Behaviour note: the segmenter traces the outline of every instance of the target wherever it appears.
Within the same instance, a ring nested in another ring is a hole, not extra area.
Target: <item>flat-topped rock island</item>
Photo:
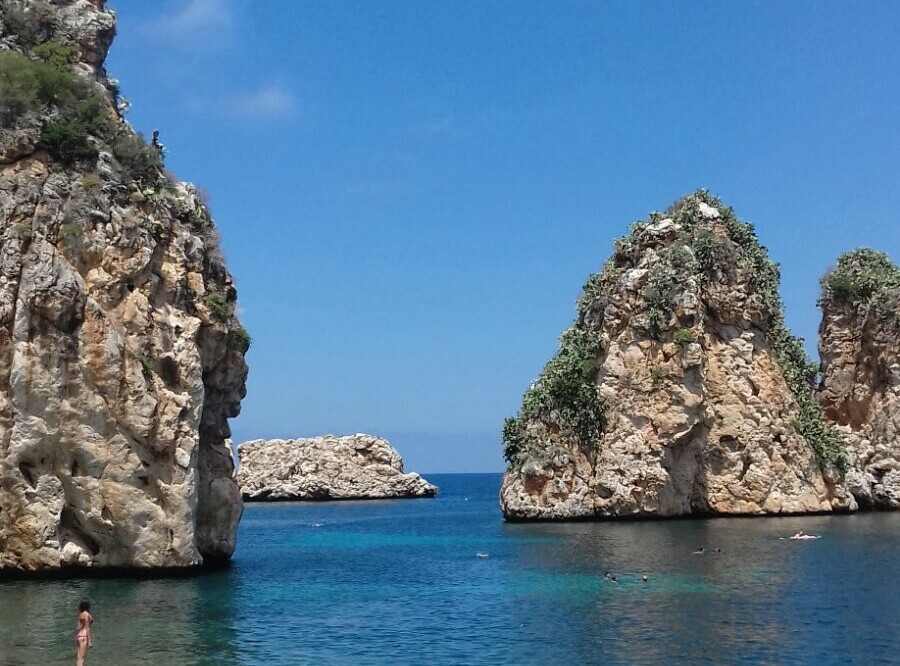
[[[439,490],[416,473],[405,473],[401,456],[384,438],[359,433],[348,437],[328,435],[310,438],[247,441],[238,447],[240,467],[236,478],[245,501],[308,501],[386,499],[433,497]]]

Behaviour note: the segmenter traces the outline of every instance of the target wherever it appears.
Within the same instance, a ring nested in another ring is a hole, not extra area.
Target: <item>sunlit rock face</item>
[[[338,500],[430,497],[436,494],[437,488],[415,473],[404,473],[403,462],[400,455],[385,439],[365,434],[337,437],[330,435],[311,438],[284,440],[256,440],[239,445],[240,467],[237,478],[245,501]]]
[[[511,520],[549,520],[725,514],[784,514],[854,509],[855,501],[842,484],[840,471],[846,456],[839,434],[824,424],[811,390],[815,369],[806,358],[802,344],[786,330],[778,291],[779,273],[749,226],[737,220],[731,210],[702,190],[634,227],[629,235],[618,241],[612,259],[585,286],[574,325],[560,339],[560,349],[526,393],[518,416],[508,419],[503,433],[509,465],[499,497],[504,515]]]
[[[823,277],[820,304],[822,311],[819,346],[822,363],[822,378],[819,395],[826,417],[839,426],[848,442],[848,486],[862,506],[883,509],[900,509],[900,270],[883,253],[862,249],[842,255],[833,270]]]
[[[101,0],[7,1],[0,3],[0,68],[24,90],[14,106],[8,88],[0,104],[0,359],[0,572],[32,572],[74,567],[189,567],[229,558],[242,508],[229,445],[229,418],[237,415],[245,392],[247,335],[235,317],[236,290],[219,251],[215,225],[193,186],[173,180],[161,168],[161,149],[140,140],[117,112],[123,105],[102,66],[115,29],[115,18]],[[50,78],[57,83],[49,93],[29,85]]]

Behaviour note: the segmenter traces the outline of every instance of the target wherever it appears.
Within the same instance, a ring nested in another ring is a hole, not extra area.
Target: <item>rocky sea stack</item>
[[[841,480],[849,458],[842,435],[826,423],[813,391],[818,369],[807,357],[802,342],[786,329],[779,292],[779,272],[750,226],[738,220],[732,210],[702,190],[677,202],[665,213],[654,213],[616,243],[614,254],[600,273],[589,278],[579,302],[577,320],[561,337],[559,350],[524,396],[521,412],[506,422],[503,434],[508,468],[501,490],[501,506],[507,519],[522,520],[733,514],[783,514],[856,509],[856,502]]]
[[[438,489],[415,473],[404,473],[402,457],[385,439],[365,434],[337,437],[330,435],[312,438],[285,440],[256,440],[239,445],[240,467],[237,479],[244,499],[250,501],[343,500],[409,498],[434,496]]]
[[[0,306],[0,572],[45,571],[69,567],[118,568],[188,567],[227,559],[233,551],[242,504],[233,473],[228,418],[237,415],[245,391],[247,334],[235,317],[236,292],[218,247],[216,228],[196,190],[163,171],[161,144],[146,142],[120,116],[126,104],[102,66],[115,31],[115,18],[102,0],[3,0],[0,4]]]
[[[822,311],[819,346],[822,363],[822,377],[819,395],[826,417],[838,425],[848,444],[847,484],[863,508],[900,509],[900,269],[883,254],[869,249],[862,249],[842,255],[833,270],[823,278],[820,304]]]

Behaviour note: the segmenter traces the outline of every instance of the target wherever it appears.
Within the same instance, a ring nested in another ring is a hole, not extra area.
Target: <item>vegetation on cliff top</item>
[[[807,358],[802,340],[791,335],[785,323],[779,291],[780,273],[757,238],[753,226],[738,219],[733,211],[703,189],[678,201],[664,213],[652,213],[647,221],[635,223],[629,235],[616,241],[615,252],[602,271],[588,279],[578,303],[578,320],[560,339],[560,349],[526,393],[519,414],[505,421],[503,433],[505,459],[514,465],[521,464],[530,453],[547,449],[547,432],[558,433],[566,441],[589,449],[596,446],[603,430],[603,411],[595,378],[602,346],[598,334],[606,306],[614,299],[626,272],[638,266],[643,255],[652,248],[656,254],[641,295],[647,304],[642,313],[631,318],[630,324],[644,328],[650,337],[683,345],[693,342],[692,323],[677,320],[677,305],[688,291],[701,295],[716,283],[733,284],[746,280],[764,315],[763,326],[779,366],[800,410],[794,427],[806,438],[822,464],[845,467],[844,443],[836,431],[824,423],[820,406],[812,394],[818,367]],[[542,423],[545,428],[533,428],[534,423]]]
[[[835,267],[824,276],[821,282],[821,293],[820,306],[829,301],[848,303],[862,316],[872,313],[881,318],[900,322],[900,313],[897,308],[898,297],[900,297],[900,268],[891,261],[886,254],[867,248],[860,248],[840,256]]]
[[[133,180],[154,181],[159,178],[162,165],[160,151],[146,143],[140,135],[132,132],[112,111],[105,95],[94,79],[77,74],[72,68],[76,53],[72,47],[53,41],[44,41],[33,46],[28,54],[12,51],[0,52],[0,123],[9,128],[28,126],[32,121],[40,124],[39,147],[47,151],[54,160],[66,166],[97,161],[101,144],[107,144],[126,176]]]

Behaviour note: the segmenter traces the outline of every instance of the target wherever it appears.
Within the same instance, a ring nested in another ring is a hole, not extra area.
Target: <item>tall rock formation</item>
[[[847,483],[860,505],[869,508],[900,509],[900,269],[881,253],[865,248],[841,256],[835,268],[823,278],[820,305],[822,312],[819,347],[822,363],[822,377],[819,394],[826,418],[839,425],[849,443]]]
[[[0,4],[0,382],[0,572],[51,570],[67,567],[187,567],[230,557],[242,506],[233,474],[227,418],[237,415],[245,391],[247,335],[234,315],[236,291],[218,248],[216,228],[194,187],[173,180],[162,171],[162,147],[145,143],[119,115],[124,103],[102,65],[115,31],[115,18],[102,0],[3,0]]]
[[[244,443],[238,449],[241,464],[237,479],[244,499],[248,501],[284,501],[386,499],[422,497],[433,497],[438,489],[416,473],[405,473],[401,456],[385,439],[360,433],[355,435],[338,437],[330,435],[311,438],[284,440],[256,440]]]
[[[752,227],[736,219],[732,211],[702,190],[679,201],[665,214],[654,213],[616,243],[614,254],[600,273],[589,278],[579,302],[577,320],[561,337],[559,351],[527,391],[519,415],[506,421],[503,434],[509,466],[501,488],[501,507],[510,520],[816,512],[856,508],[853,499],[840,483],[840,469],[846,464],[842,440],[825,424],[812,392],[816,368],[807,359],[801,342],[786,331],[779,293],[779,270],[758,242]]]

